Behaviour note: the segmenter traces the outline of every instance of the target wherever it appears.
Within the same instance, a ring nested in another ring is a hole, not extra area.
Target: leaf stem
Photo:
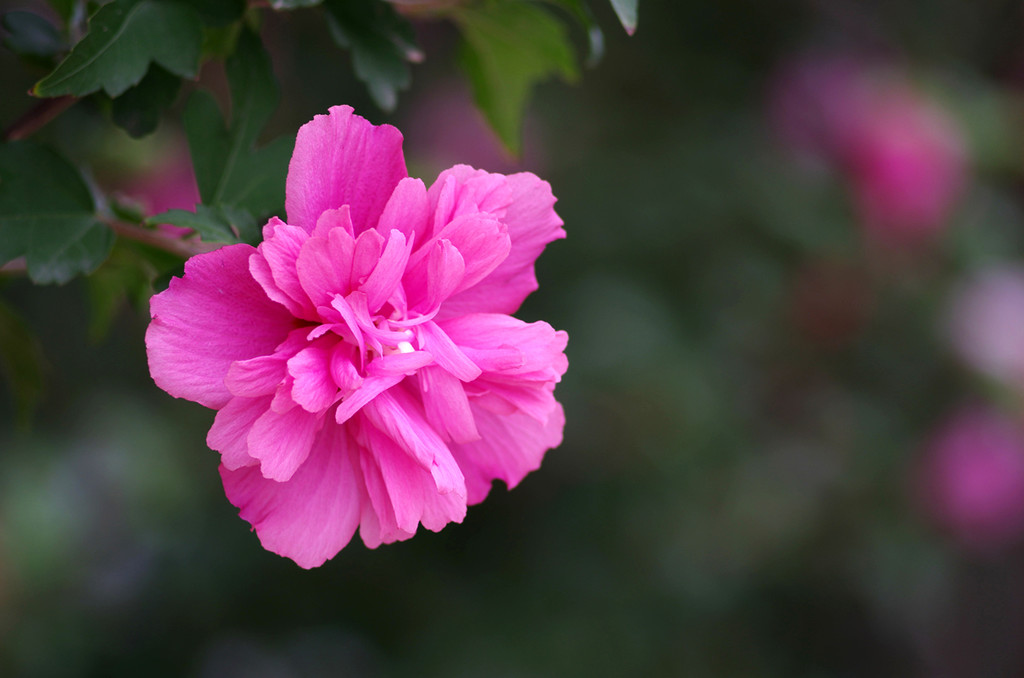
[[[12,141],[27,138],[58,116],[77,101],[76,97],[68,95],[59,97],[44,99],[5,129],[2,134],[2,141]]]
[[[147,229],[131,224],[112,220],[105,223],[120,237],[136,241],[187,259],[198,254],[211,251],[221,246],[221,244],[205,243],[197,239],[183,239],[177,236],[167,235],[155,230]]]

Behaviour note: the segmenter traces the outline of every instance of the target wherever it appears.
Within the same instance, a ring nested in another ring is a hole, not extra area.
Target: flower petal
[[[317,437],[305,462],[287,482],[278,482],[264,478],[258,469],[253,467],[233,471],[222,466],[220,472],[228,498],[240,511],[240,516],[253,526],[264,548],[293,560],[303,568],[316,567],[335,555],[350,541],[360,521],[362,505],[367,502],[351,439],[344,427],[328,424]]]
[[[473,312],[514,313],[525,298],[538,288],[534,263],[549,242],[565,237],[562,221],[553,209],[555,199],[548,184],[529,172],[508,176],[508,185],[513,195],[504,218],[511,241],[511,249],[507,257],[482,280],[475,285],[456,294],[445,303],[439,317],[450,317]]]
[[[471,381],[481,375],[481,371],[437,324],[431,321],[417,327],[420,334],[420,348],[429,352],[434,358],[436,363],[463,381]]]
[[[327,345],[311,345],[301,350],[287,361],[287,370],[294,380],[291,392],[294,401],[309,413],[321,413],[336,401],[339,389],[332,376],[331,369],[331,352],[329,342],[322,342]]]
[[[258,398],[236,397],[218,411],[207,437],[207,443],[210,448],[221,453],[221,463],[227,468],[233,470],[244,467],[256,465],[260,462],[248,454],[247,437],[255,421],[269,410],[271,398],[267,396]]]
[[[482,437],[478,441],[452,445],[451,450],[466,478],[469,505],[479,503],[487,496],[493,479],[500,479],[511,489],[517,485],[528,473],[538,468],[546,451],[560,444],[565,421],[562,407],[557,403],[546,421],[540,422],[521,412],[503,416],[472,404],[476,425]]]
[[[150,306],[152,321],[145,335],[150,372],[157,385],[175,397],[186,398],[216,410],[222,407],[233,397],[223,382],[232,363],[272,353],[295,326],[294,318],[284,307],[271,301],[249,273],[248,258],[255,250],[249,245],[237,244],[192,257],[186,264],[184,277],[172,279],[168,289],[152,298]]]
[[[367,305],[370,312],[375,312],[390,298],[405,272],[410,253],[406,238],[400,230],[392,230],[384,249],[370,274],[362,285],[361,290],[367,297]]]
[[[314,440],[324,421],[324,417],[307,411],[301,407],[293,407],[284,412],[279,412],[271,408],[255,421],[247,437],[249,455],[260,460],[260,471],[264,477],[278,481],[288,481],[307,458]]]
[[[528,323],[508,315],[479,313],[437,321],[438,327],[452,342],[458,346],[465,356],[484,371],[507,375],[514,375],[535,380],[558,380],[566,371],[568,363],[564,353],[568,339],[566,332],[554,330],[549,324],[543,321]],[[518,355],[518,360],[513,360],[513,355]]]
[[[388,232],[392,230],[398,230],[411,240],[414,233],[424,237],[430,213],[428,206],[427,191],[421,179],[404,178],[399,183],[390,197],[380,218],[377,228],[380,232]]]
[[[380,539],[385,542],[405,539],[413,535],[421,522],[429,530],[438,531],[450,522],[461,522],[466,514],[465,498],[456,493],[439,492],[435,481],[427,471],[413,459],[392,439],[382,431],[369,427],[366,432],[369,452],[362,455],[361,462],[368,493],[381,525]]]
[[[255,279],[260,282],[269,297],[285,305],[295,316],[307,319],[316,319],[315,308],[300,284],[297,272],[297,260],[305,242],[309,239],[308,233],[300,228],[286,224],[275,218],[264,230],[264,239],[250,259],[250,271]],[[264,259],[265,265],[259,262],[260,258]],[[270,279],[266,278],[269,271]]]
[[[348,207],[332,211],[330,220],[335,226],[322,232],[318,229],[317,234],[307,240],[296,260],[297,276],[302,289],[315,307],[328,306],[336,295],[345,295],[350,291],[351,267],[356,242],[346,227],[338,224],[350,224]],[[328,223],[328,219],[321,219],[321,224]]]
[[[463,383],[446,370],[436,366],[429,366],[419,370],[420,389],[427,420],[446,440],[460,443],[475,440],[479,438]]]
[[[289,167],[286,184],[286,210],[289,222],[311,233],[323,211],[349,205],[356,234],[375,226],[389,198],[400,180],[407,175],[402,148],[402,134],[390,125],[375,126],[353,112],[350,106],[338,106],[330,109],[328,115],[319,115],[300,128]]]
[[[429,425],[413,399],[400,388],[379,395],[364,407],[362,413],[366,420],[389,437],[433,476],[437,491],[443,493],[451,492],[465,497],[465,486],[463,477],[450,452],[435,430]]]

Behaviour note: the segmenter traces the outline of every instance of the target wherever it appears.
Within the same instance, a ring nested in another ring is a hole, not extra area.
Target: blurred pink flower
[[[985,550],[999,547],[1018,539],[1024,532],[1024,437],[1016,424],[993,412],[979,409],[966,409],[957,413],[942,426],[927,445],[920,475],[920,491],[926,508],[932,519],[967,547]]]
[[[960,129],[946,112],[920,94],[897,73],[860,58],[813,55],[793,60],[781,69],[770,91],[769,115],[779,139],[796,153],[844,173],[862,224],[872,238],[890,245],[914,244],[943,229],[966,183],[966,147]]]
[[[835,162],[844,150],[846,132],[853,126],[869,88],[866,66],[862,61],[849,57],[818,55],[805,55],[790,60],[781,67],[769,86],[768,113],[773,129],[783,144],[798,154],[818,162]]]
[[[206,441],[222,454],[220,471],[227,496],[256,531],[264,547],[309,568],[321,564],[345,546],[357,528],[368,547],[411,537],[419,524],[433,531],[464,517],[467,505],[483,501],[496,477],[511,487],[540,465],[544,452],[560,443],[565,417],[552,392],[566,369],[566,334],[542,322],[526,323],[509,316],[537,286],[533,263],[548,243],[564,236],[549,185],[531,174],[490,174],[462,165],[443,171],[430,189],[406,175],[401,135],[393,126],[373,126],[346,107],[337,107],[300,128],[286,181],[287,223],[272,218],[257,249],[241,243],[191,258],[183,276],[152,300],[147,342],[151,375],[164,390],[219,411]]]
[[[137,176],[123,188],[124,192],[142,203],[147,215],[156,215],[171,209],[194,211],[200,197],[190,157],[186,152],[171,154],[167,160],[156,167],[148,170]],[[191,229],[162,223],[159,228],[168,235],[180,237],[192,232]]]
[[[977,371],[1019,389],[1024,388],[1024,269],[1009,267],[986,269],[967,279],[953,293],[948,314],[948,336],[953,347],[964,362]]]
[[[943,229],[958,201],[966,179],[965,145],[959,129],[942,109],[903,86],[882,87],[865,104],[863,113],[849,132],[845,152],[845,160],[855,201],[863,223],[869,233],[881,241],[892,244],[912,244]]]
[[[525,122],[522,158],[518,160],[503,148],[499,139],[474,104],[470,92],[458,83],[443,83],[431,89],[429,95],[415,100],[408,123],[403,127],[410,154],[414,161],[435,169],[446,167],[457,161],[494,172],[513,172],[528,166],[535,168],[543,165],[540,150],[530,117]]]

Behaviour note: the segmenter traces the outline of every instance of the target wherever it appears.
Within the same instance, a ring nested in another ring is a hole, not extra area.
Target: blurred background
[[[45,366],[32,413],[0,393],[0,676],[391,677],[645,676],[822,678],[851,676],[1024,677],[1024,6],[1009,0],[642,1],[636,36],[626,37],[605,2],[592,3],[606,38],[606,57],[571,86],[555,81],[541,87],[529,106],[522,159],[507,158],[482,122],[453,63],[455,30],[436,23],[416,25],[426,57],[393,116],[380,113],[312,13],[269,15],[263,29],[284,94],[270,133],[290,133],[332,104],[350,103],[362,116],[402,128],[410,173],[428,180],[456,161],[504,172],[527,168],[551,182],[569,237],[550,246],[537,264],[541,286],[517,315],[568,330],[570,370],[556,392],[568,412],[565,442],[511,494],[499,487],[460,524],[371,551],[356,540],[325,566],[310,572],[264,550],[225,498],[205,436],[214,413],[164,394],[149,380],[143,340],[148,314],[143,300],[114,309],[105,328],[89,283],[36,287],[17,277],[0,279],[0,294],[25,323],[0,318],[1,334],[32,333]],[[95,180],[160,210],[195,200],[182,132],[166,124],[156,136],[134,142],[95,112],[78,105],[45,132],[94,159]],[[26,91],[38,75],[7,67],[14,57],[0,49],[3,91]],[[31,105],[26,98],[0,102],[4,125]]]

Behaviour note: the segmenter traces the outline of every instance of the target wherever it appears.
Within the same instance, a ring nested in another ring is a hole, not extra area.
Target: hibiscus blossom
[[[565,416],[552,391],[566,369],[566,334],[543,322],[527,323],[509,316],[537,286],[533,264],[547,243],[565,236],[549,185],[530,173],[495,175],[461,165],[442,172],[428,191],[422,181],[407,177],[400,132],[391,126],[374,126],[345,107],[337,107],[300,128],[286,181],[287,223],[275,217],[265,226],[261,245],[235,244],[189,259],[183,276],[151,301],[152,320],[146,336],[150,370],[156,383],[173,396],[186,398],[218,411],[206,442],[221,454],[220,472],[228,498],[253,527],[264,547],[308,568],[323,564],[349,542],[357,528],[368,547],[412,537],[419,524],[433,531],[464,517],[467,505],[484,500],[495,478],[513,487],[540,464],[545,451],[560,444]]]

